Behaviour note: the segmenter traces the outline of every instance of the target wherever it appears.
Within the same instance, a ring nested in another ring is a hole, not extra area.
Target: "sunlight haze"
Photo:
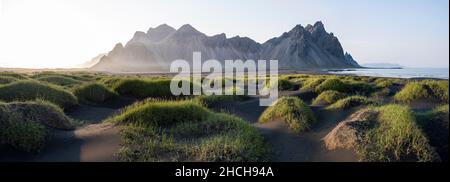
[[[184,24],[190,24],[198,30],[208,35],[225,33],[229,38],[237,35],[249,37],[261,43],[291,29],[297,24],[308,25],[322,20],[328,32],[333,32],[339,39],[345,51],[349,52],[360,64],[385,62],[414,67],[449,67],[449,17],[448,0],[382,0],[378,1],[368,0],[334,0],[312,1],[288,0],[275,1],[263,0],[166,0],[162,1],[134,0],[0,0],[0,67],[53,68],[73,67],[87,61],[101,53],[108,53],[118,41],[124,44],[131,39],[135,31],[146,31],[150,28],[165,23],[177,29]]]

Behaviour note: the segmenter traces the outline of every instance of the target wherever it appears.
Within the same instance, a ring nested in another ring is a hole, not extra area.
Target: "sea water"
[[[329,73],[334,74],[346,74],[362,76],[372,76],[382,77],[405,78],[430,78],[449,79],[449,68],[412,68],[390,69],[377,69],[371,68],[369,69],[354,69],[338,70],[328,71]]]

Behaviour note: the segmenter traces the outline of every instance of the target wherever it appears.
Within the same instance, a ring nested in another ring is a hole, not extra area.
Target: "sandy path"
[[[42,162],[106,162],[117,161],[115,154],[120,147],[120,142],[119,129],[109,124],[100,123],[101,121],[114,114],[122,107],[130,104],[136,100],[133,99],[121,97],[115,101],[103,106],[97,106],[81,105],[74,111],[68,114],[70,117],[86,122],[87,124],[72,131],[55,130],[51,132],[51,137],[45,147],[40,153],[35,155],[25,154],[17,154],[17,152],[11,152],[10,155],[6,154],[2,157],[0,157],[0,161],[19,161]]]
[[[329,132],[341,121],[351,113],[351,111],[341,112],[337,113],[329,112],[318,107],[312,107],[320,123],[309,131],[305,132],[298,135],[291,132],[284,123],[283,121],[274,121],[262,124],[257,122],[260,116],[266,107],[259,106],[259,99],[252,99],[247,101],[239,103],[230,103],[215,107],[214,110],[223,110],[241,117],[247,121],[248,121],[261,132],[270,146],[273,152],[272,161],[279,162],[317,162],[321,161],[332,162],[347,162],[357,161],[356,155],[353,151],[343,150],[329,151],[325,149],[322,139]],[[281,95],[293,95],[298,96],[307,102],[311,99],[311,95],[298,92],[285,92]]]

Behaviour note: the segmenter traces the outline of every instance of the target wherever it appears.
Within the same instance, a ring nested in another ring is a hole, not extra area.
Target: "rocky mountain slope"
[[[308,25],[305,27],[298,25],[288,32],[284,33],[279,37],[273,38],[262,44],[259,43],[249,38],[236,36],[228,39],[225,34],[220,34],[212,36],[208,36],[188,24],[184,25],[177,30],[165,24],[159,26],[155,28],[151,28],[146,32],[136,32],[131,40],[124,47],[120,42],[108,53],[99,59],[97,64],[91,67],[92,70],[101,71],[137,72],[144,71],[165,71],[169,70],[171,62],[178,59],[183,59],[191,62],[193,52],[200,51],[202,54],[202,60],[215,59],[220,61],[241,59],[242,60],[252,59],[255,60],[279,60],[279,68],[300,69],[331,68],[350,68],[359,67],[358,63],[347,53],[344,53],[342,46],[336,37],[331,33],[327,33],[322,22],[318,22],[313,25]]]

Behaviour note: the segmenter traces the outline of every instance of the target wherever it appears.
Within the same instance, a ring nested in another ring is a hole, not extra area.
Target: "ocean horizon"
[[[346,74],[360,76],[374,76],[378,77],[401,78],[424,78],[445,79],[449,80],[449,68],[427,68],[409,67],[404,68],[365,68],[336,70],[328,71],[328,73],[333,74]]]

